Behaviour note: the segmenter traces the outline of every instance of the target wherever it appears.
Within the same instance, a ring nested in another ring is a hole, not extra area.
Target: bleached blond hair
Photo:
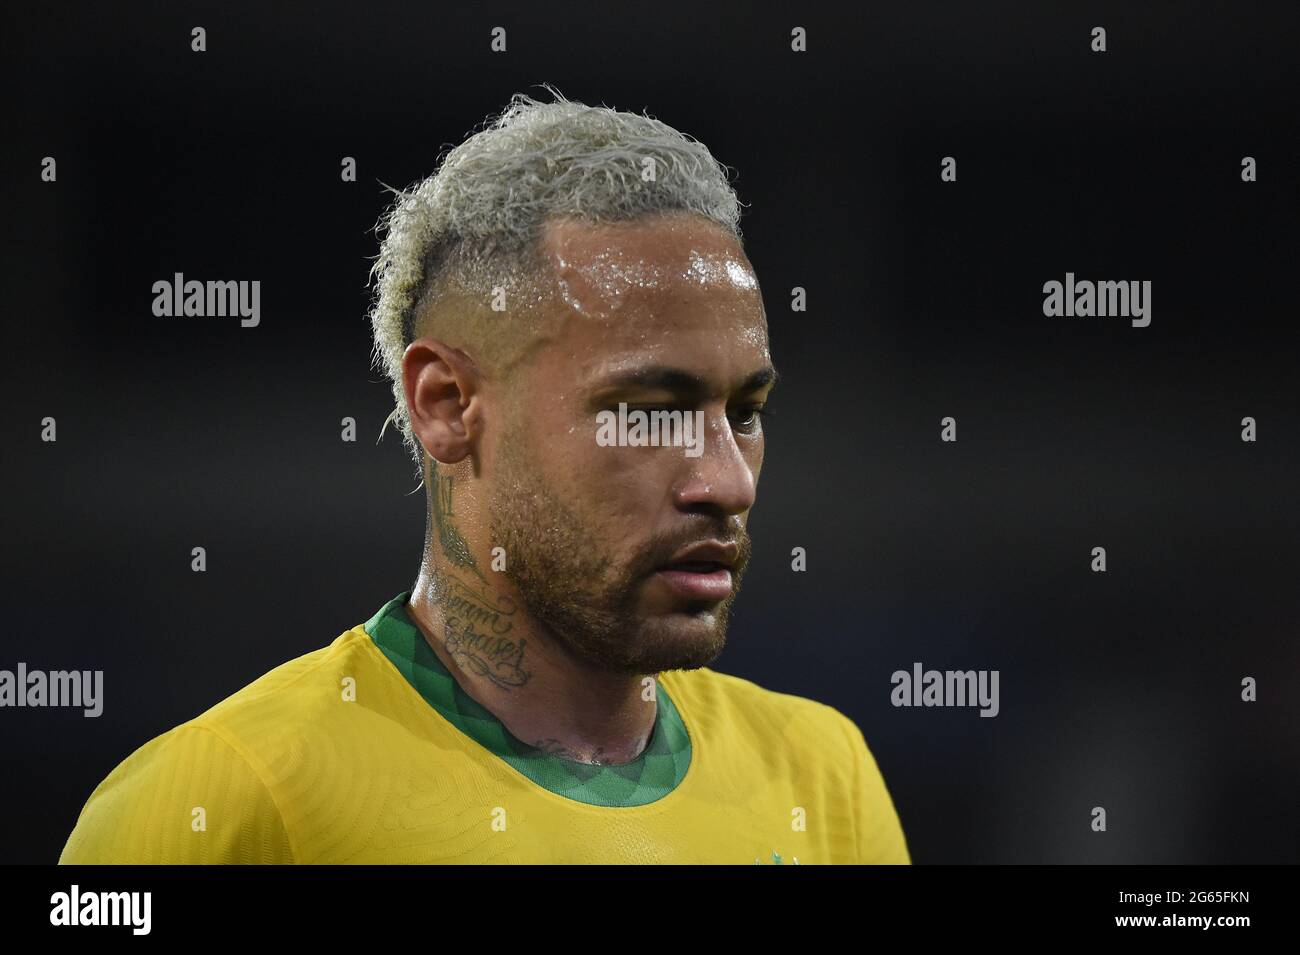
[[[395,422],[422,478],[424,451],[412,432],[400,368],[405,348],[420,334],[434,334],[458,348],[474,335],[468,309],[436,308],[441,291],[452,289],[486,303],[495,285],[519,288],[542,269],[538,240],[550,219],[572,217],[596,223],[627,222],[662,213],[691,212],[708,218],[739,239],[740,205],[725,168],[700,142],[651,117],[567,100],[553,86],[543,84],[555,101],[546,103],[516,92],[504,112],[443,156],[435,173],[404,190],[389,189],[396,197],[375,227],[384,237],[371,274],[374,292],[370,316],[374,339],[373,362],[391,382],[395,406],[383,425]],[[497,317],[492,324],[491,341],[468,342],[481,353],[527,343],[528,331],[520,323],[508,324]],[[653,178],[643,174],[653,160]]]

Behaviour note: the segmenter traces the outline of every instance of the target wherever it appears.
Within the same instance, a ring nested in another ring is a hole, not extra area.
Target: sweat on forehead
[[[738,240],[700,217],[671,215],[626,222],[593,224],[569,219],[548,223],[540,245],[562,299],[573,310],[590,315],[617,313],[629,298],[648,293],[684,294],[712,291],[758,295],[758,282]]]

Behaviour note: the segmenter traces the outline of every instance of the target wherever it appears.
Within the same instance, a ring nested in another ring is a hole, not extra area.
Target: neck
[[[627,763],[639,756],[649,741],[656,715],[655,693],[645,693],[644,677],[599,670],[575,658],[538,622],[530,618],[513,586],[500,572],[481,570],[462,538],[449,544],[445,532],[450,522],[443,522],[441,536],[435,526],[419,576],[412,590],[408,611],[432,649],[469,696],[496,716],[516,738],[560,757],[581,762],[607,764]]]

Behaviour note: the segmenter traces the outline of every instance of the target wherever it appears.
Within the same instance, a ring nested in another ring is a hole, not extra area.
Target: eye
[[[761,429],[761,419],[772,414],[763,405],[752,405],[737,409],[737,413],[731,417],[737,430],[743,433],[754,433]]]

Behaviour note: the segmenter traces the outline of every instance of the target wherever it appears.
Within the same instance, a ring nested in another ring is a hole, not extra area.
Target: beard
[[[522,434],[506,438],[501,449],[501,479],[494,489],[491,510],[491,542],[505,549],[507,577],[515,586],[526,612],[543,628],[544,635],[574,659],[602,671],[632,675],[656,674],[667,670],[694,669],[713,663],[722,652],[731,608],[752,550],[751,541],[739,518],[685,513],[680,527],[651,536],[630,561],[619,562],[579,510],[543,481],[541,470],[529,463]],[[737,543],[739,552],[731,569],[733,589],[718,603],[686,605],[676,612],[651,614],[637,608],[638,597],[649,576],[687,545],[709,539]]]

